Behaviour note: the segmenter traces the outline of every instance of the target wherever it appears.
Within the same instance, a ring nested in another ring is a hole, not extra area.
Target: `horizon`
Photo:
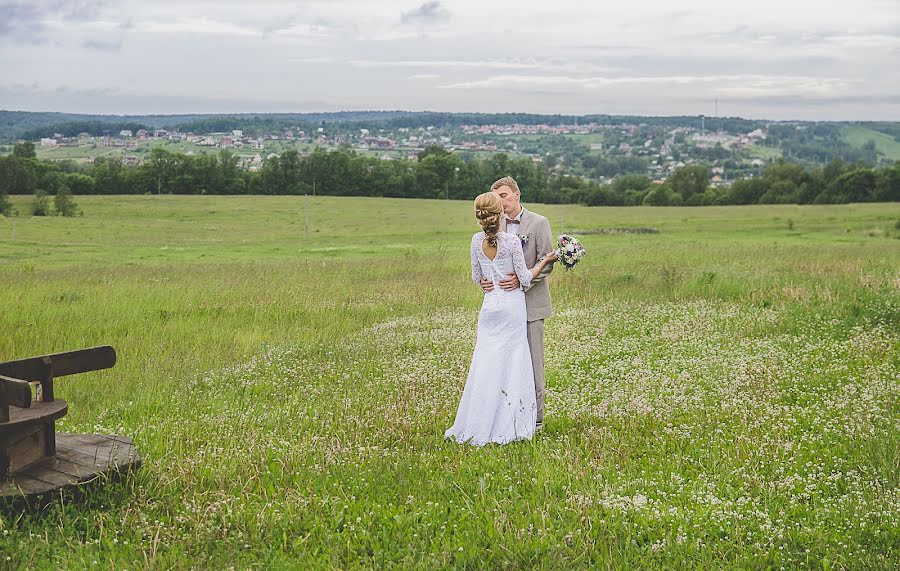
[[[717,115],[699,114],[695,115],[673,114],[641,114],[595,113],[542,113],[522,111],[460,111],[389,109],[355,109],[296,111],[262,111],[198,112],[148,113],[135,112],[119,113],[86,113],[73,111],[10,109],[0,108],[0,113],[21,113],[79,115],[87,117],[118,117],[122,118],[143,117],[213,116],[224,117],[277,115],[325,115],[365,113],[432,114],[476,115],[493,115],[516,114],[535,116],[557,116],[581,118],[586,117],[599,117],[648,118],[703,117],[707,119],[736,119],[750,121],[780,123],[867,123],[880,122],[889,123],[900,122],[900,118],[853,119],[812,119],[757,117],[734,115]]]

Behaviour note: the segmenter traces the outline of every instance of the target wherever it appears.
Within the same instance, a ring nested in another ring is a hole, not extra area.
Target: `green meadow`
[[[860,147],[869,141],[873,141],[878,152],[882,154],[889,161],[895,161],[900,160],[900,142],[893,137],[885,133],[859,125],[850,125],[843,129],[843,137],[845,141],[854,146]]]
[[[476,230],[470,202],[337,197],[79,196],[80,218],[0,217],[0,361],[109,343],[119,354],[114,369],[59,379],[55,394],[70,404],[58,431],[128,435],[144,459],[137,472],[29,510],[0,510],[0,568],[468,569],[769,568],[896,569],[900,560],[900,204],[654,208],[592,208],[569,205],[533,205],[554,227],[581,237],[589,254],[573,272],[557,268],[550,277],[556,315],[546,322],[547,414],[545,430],[532,441],[477,449],[442,440],[456,410],[472,352],[481,292],[469,279],[469,236]],[[11,197],[15,208],[26,213],[30,197]]]

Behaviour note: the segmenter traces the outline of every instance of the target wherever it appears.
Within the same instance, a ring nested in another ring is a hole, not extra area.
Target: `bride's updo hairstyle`
[[[497,234],[499,230],[500,222],[503,213],[501,200],[499,196],[492,192],[486,192],[476,197],[474,203],[475,215],[485,233],[490,246],[496,247],[497,243]]]

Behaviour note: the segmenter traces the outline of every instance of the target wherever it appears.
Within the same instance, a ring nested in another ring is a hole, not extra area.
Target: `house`
[[[234,129],[236,130],[232,130],[232,136],[234,140],[237,140],[242,138],[243,137],[243,133],[241,129]]]
[[[45,147],[56,147],[58,143],[56,139],[52,138],[41,138],[40,142],[40,146]]]
[[[710,184],[715,187],[729,186],[729,182],[719,175],[714,175],[710,180]]]
[[[125,138],[131,138],[133,135],[132,130],[125,129],[120,131],[119,136]]]

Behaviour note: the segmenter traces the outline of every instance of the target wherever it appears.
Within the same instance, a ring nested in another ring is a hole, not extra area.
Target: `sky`
[[[641,1],[417,0],[342,1],[46,0],[0,1],[0,109],[105,114],[138,114],[308,112],[354,110],[728,116],[780,120],[900,120],[900,0],[755,0],[747,3],[722,0]]]

